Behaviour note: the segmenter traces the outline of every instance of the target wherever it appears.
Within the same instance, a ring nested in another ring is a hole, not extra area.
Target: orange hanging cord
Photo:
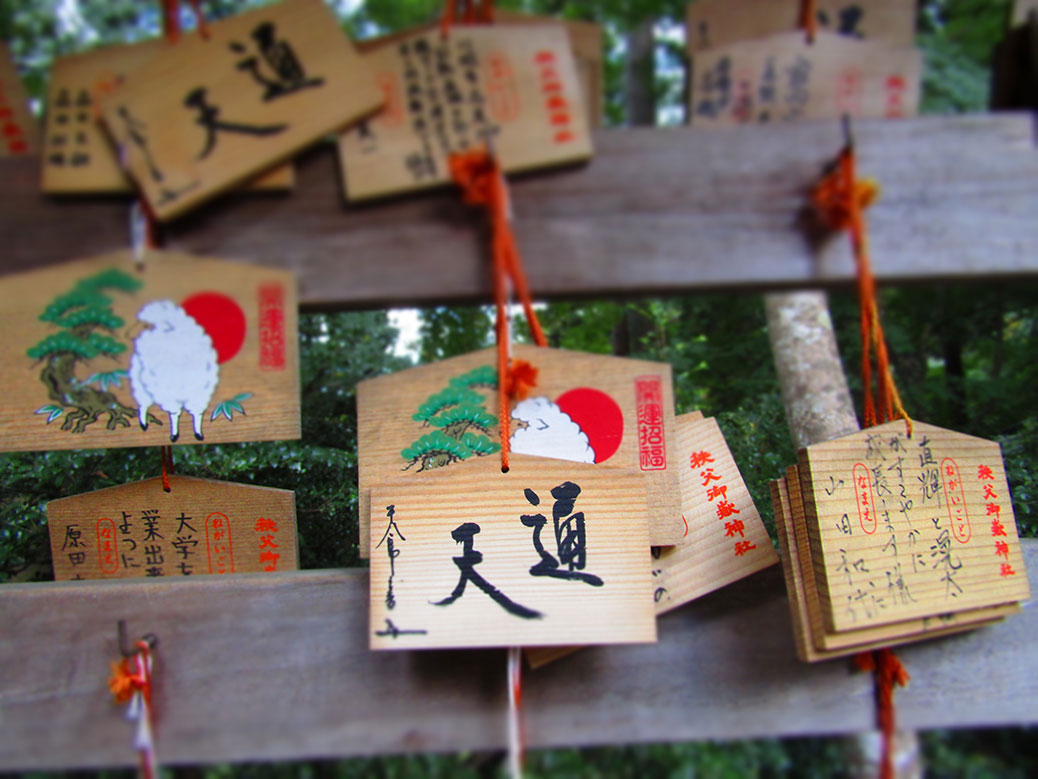
[[[860,312],[860,332],[862,343],[861,369],[864,394],[864,428],[899,418],[905,419],[908,437],[912,435],[912,422],[904,408],[893,377],[877,304],[875,283],[870,264],[864,211],[878,197],[878,186],[873,180],[857,180],[855,151],[848,127],[845,123],[848,140],[836,161],[814,187],[811,197],[814,207],[831,230],[849,230],[855,259]],[[910,676],[894,652],[887,648],[858,654],[854,659],[859,668],[874,673],[878,725],[882,738],[881,779],[893,778],[893,739],[896,726],[893,693],[894,684],[905,686]],[[874,398],[871,353],[874,348],[876,358],[876,389]]]
[[[860,312],[860,332],[862,343],[862,360],[861,365],[864,400],[864,426],[869,427],[899,418],[906,420],[907,435],[911,437],[913,428],[912,421],[904,407],[891,371],[889,356],[877,305],[875,283],[870,263],[864,210],[875,201],[878,195],[878,186],[873,180],[857,180],[854,144],[849,141],[841,151],[835,163],[816,184],[811,194],[812,203],[825,224],[833,230],[849,230],[855,259]],[[876,386],[874,391],[872,375],[872,351],[876,358]]]
[[[896,727],[896,722],[893,695],[894,685],[905,687],[910,678],[905,668],[895,653],[890,648],[861,653],[855,656],[855,663],[861,670],[873,672],[875,677],[875,691],[877,711],[877,722],[882,735],[882,757],[880,779],[893,779],[894,774],[892,745]]]
[[[170,478],[173,474],[173,446],[160,446],[161,464],[161,475],[164,492],[171,492],[171,485]]]
[[[178,43],[181,31],[180,22],[180,0],[161,0],[162,8],[162,25],[163,35],[168,43]],[[201,6],[201,0],[189,0],[196,21],[196,25],[200,36],[204,39],[208,37],[208,32]]]
[[[147,640],[139,640],[134,645],[134,650],[119,662],[111,664],[111,675],[108,681],[108,688],[117,704],[130,704],[129,716],[137,721],[137,731],[134,744],[139,756],[140,776],[144,779],[157,779],[158,771],[152,721],[152,655],[152,644]]]
[[[817,33],[817,21],[816,4],[815,0],[801,0],[800,7],[800,17],[799,24],[800,28],[804,30],[807,44],[813,44]]]
[[[529,324],[534,342],[539,346],[547,346],[547,341],[536,314],[511,225],[510,206],[507,184],[496,158],[485,150],[476,150],[450,156],[449,166],[452,177],[462,190],[464,203],[486,207],[491,223],[492,282],[496,313],[496,326],[499,414],[502,470],[507,472],[509,465],[510,439],[510,398],[523,398],[536,381],[536,368],[523,360],[510,365],[510,331],[507,313],[508,284],[510,280],[518,296]]]

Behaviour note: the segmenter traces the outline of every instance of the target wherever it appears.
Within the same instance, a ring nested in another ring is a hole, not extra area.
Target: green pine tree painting
[[[113,312],[110,291],[129,293],[141,288],[142,283],[127,273],[113,268],[81,280],[68,292],[55,297],[38,318],[58,328],[27,350],[27,356],[42,364],[40,379],[47,389],[50,402],[34,412],[45,416],[47,425],[64,416],[61,429],[75,433],[84,432],[88,426],[106,416],[106,427],[110,430],[128,426],[137,417],[137,409],[123,404],[109,388],[120,387],[127,371],[120,369],[96,372],[81,381],[76,375],[78,366],[100,357],[116,358],[128,348],[113,336],[125,321]],[[160,420],[149,414],[149,421],[162,425]]]
[[[499,420],[486,407],[487,396],[476,390],[493,390],[497,388],[497,373],[491,365],[485,365],[452,379],[447,387],[426,399],[413,416],[414,421],[436,429],[422,435],[401,451],[401,455],[407,463],[404,471],[418,465],[417,472],[439,467],[476,456],[483,456],[500,451],[500,444],[489,437]]]

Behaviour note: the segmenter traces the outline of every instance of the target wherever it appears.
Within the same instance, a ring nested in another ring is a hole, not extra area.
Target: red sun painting
[[[609,459],[619,448],[623,435],[623,415],[621,409],[611,396],[601,391],[590,388],[577,388],[560,395],[556,400],[556,404],[575,422],[588,437],[590,446],[595,451],[595,464],[601,463]]]
[[[181,305],[184,310],[199,323],[210,337],[217,355],[217,362],[223,364],[233,358],[240,350],[246,334],[246,319],[243,311],[236,301],[224,294],[215,292],[201,292],[186,298]]]

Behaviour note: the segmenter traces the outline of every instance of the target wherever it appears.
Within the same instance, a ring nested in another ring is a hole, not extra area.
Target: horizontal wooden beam
[[[154,631],[158,638],[155,697],[160,760],[172,764],[503,748],[505,741],[505,655],[503,651],[370,652],[367,648],[367,575],[365,570],[328,570],[214,579],[9,585],[0,589],[0,771],[130,765],[132,728],[106,691],[107,664],[117,656],[116,620],[126,619],[132,636]],[[659,644],[590,648],[524,676],[524,716],[529,747],[847,733],[872,729],[874,719],[872,680],[845,660],[809,665],[796,661],[781,573],[774,567],[661,618]],[[1038,609],[1027,608],[1001,625],[898,649],[913,678],[908,688],[897,692],[898,723],[906,729],[1009,725],[1038,722]],[[1026,540],[1024,548],[1033,588],[1038,586],[1038,541]]]
[[[596,155],[588,166],[521,177],[513,187],[518,236],[533,290],[540,297],[666,293],[707,288],[765,288],[841,284],[853,279],[852,259],[845,238],[814,246],[801,226],[805,192],[842,141],[836,122],[744,127],[721,132],[691,128],[603,130],[595,135]],[[301,277],[301,303],[308,308],[370,307],[391,304],[489,300],[489,287],[480,217],[448,190],[362,205],[344,205],[334,149],[324,144],[297,159],[298,187],[292,194],[232,194],[164,228],[170,247],[295,269]],[[1034,275],[1038,270],[1038,254],[1034,250],[1034,216],[1038,211],[1038,163],[1030,114],[1004,114],[860,122],[855,126],[862,174],[878,178],[884,194],[869,213],[874,270],[881,281]],[[128,238],[126,198],[47,198],[38,192],[38,159],[0,159],[0,274],[126,246]]]

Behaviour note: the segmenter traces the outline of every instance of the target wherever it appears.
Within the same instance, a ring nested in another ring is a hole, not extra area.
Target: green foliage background
[[[1002,442],[1021,534],[1038,535],[1038,413],[1033,406],[1038,332],[1038,286],[1031,283],[986,283],[981,278],[970,283],[883,288],[881,304],[898,380],[909,410],[920,419]],[[540,313],[552,346],[665,361],[673,365],[679,414],[695,408],[717,417],[770,531],[774,533],[767,482],[794,460],[768,344],[762,300],[754,294],[707,294],[663,299],[554,302]],[[305,314],[300,322],[303,435],[301,441],[179,447],[175,454],[178,473],[296,490],[301,562],[304,568],[360,566],[357,544],[356,437],[355,388],[358,380],[408,367],[411,359],[392,356],[396,334],[384,312]],[[530,777],[779,777],[837,777],[846,774],[839,740],[789,739],[542,751],[530,754]],[[0,455],[0,582],[51,579],[44,506],[49,500],[151,477],[160,470],[157,451],[129,449]],[[918,44],[926,55],[923,106],[925,112],[984,111],[988,100],[991,51],[1005,29],[1010,0],[924,0],[920,3]],[[84,22],[78,27],[59,22],[60,0],[0,0],[0,38],[10,42],[32,95],[44,94],[47,69],[53,57],[104,43],[140,40],[158,32],[157,4],[129,0],[81,0],[73,4]],[[597,3],[568,0],[513,0],[499,5],[598,21],[605,26],[607,121],[621,125],[625,119],[623,45],[625,33],[648,18],[669,30],[683,21],[682,0],[606,0]],[[1022,777],[1038,774],[1038,741],[1028,729],[938,732],[923,735],[929,776]],[[467,754],[273,765],[215,766],[173,773],[225,777],[488,777],[500,770],[494,758]],[[492,321],[485,307],[423,309],[418,358],[425,362],[488,346]],[[345,27],[358,36],[393,30],[432,18],[442,4],[436,0],[370,0],[351,12],[336,2]],[[849,290],[831,296],[831,308],[847,375],[860,406],[856,301]],[[680,114],[683,72],[679,43],[661,39],[653,79],[661,113]],[[250,3],[221,0],[202,3],[211,19]]]

